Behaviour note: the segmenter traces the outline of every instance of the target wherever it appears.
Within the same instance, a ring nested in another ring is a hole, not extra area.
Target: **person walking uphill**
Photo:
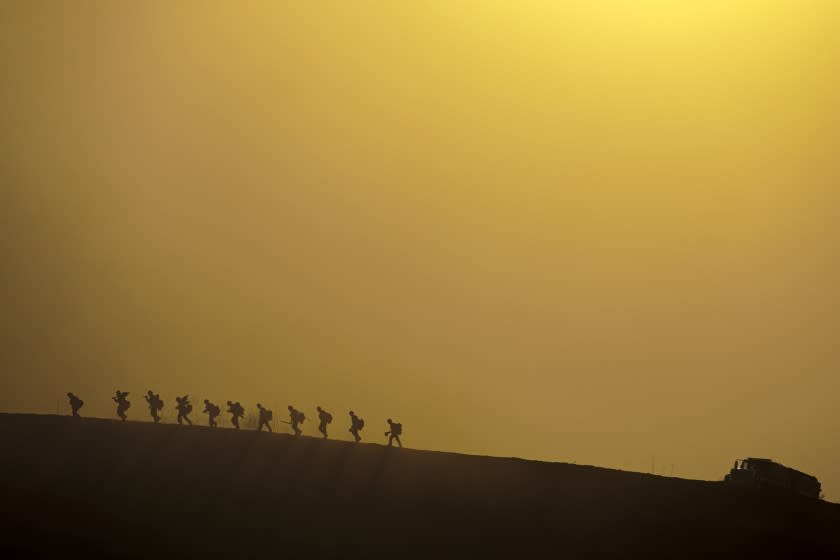
[[[72,417],[80,418],[79,411],[84,404],[82,400],[72,392],[68,392],[67,395],[72,412]]]
[[[319,406],[316,407],[319,417],[319,424],[318,429],[323,435],[325,439],[328,437],[327,431],[327,427],[332,421],[332,415],[328,412],[324,410]]]
[[[153,391],[149,390],[144,398],[148,404],[150,411],[151,416],[155,424],[160,421],[159,411],[164,407],[163,402],[158,394],[153,393]]]
[[[243,417],[245,412],[244,409],[239,402],[227,401],[228,411],[231,415],[231,421],[236,430],[240,429],[239,419]]]
[[[395,439],[400,448],[402,447],[400,437],[402,434],[402,424],[393,422],[392,419],[388,418],[387,421],[391,430],[385,432],[385,436],[389,437],[388,447],[391,447]]]
[[[351,426],[349,430],[353,436],[357,444],[361,441],[361,437],[359,433],[364,427],[364,420],[358,417],[354,412],[355,411],[350,411],[349,413],[351,420]]]
[[[182,397],[176,397],[176,409],[178,412],[177,420],[179,425],[186,421],[190,426],[192,423],[188,416],[192,411],[193,407],[189,400],[189,395],[185,395]]]
[[[220,410],[219,406],[209,401],[209,399],[204,399],[205,406],[204,413],[208,414],[209,418],[209,427],[217,427],[216,418],[220,415]]]
[[[305,415],[300,411],[296,410],[292,405],[288,405],[290,420],[289,424],[290,424],[294,432],[295,436],[299,436],[303,433],[299,426],[305,419]]]
[[[117,403],[117,414],[124,422],[127,418],[126,412],[130,407],[131,403],[126,399],[130,392],[122,392],[118,389],[115,396],[111,399]]]
[[[257,403],[257,407],[259,411],[259,418],[258,431],[262,431],[263,425],[267,428],[269,432],[273,432],[270,423],[272,419],[273,415],[272,411],[264,407],[259,403]]]

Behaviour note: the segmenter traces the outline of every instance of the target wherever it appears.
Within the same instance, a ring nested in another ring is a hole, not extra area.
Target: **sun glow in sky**
[[[719,479],[737,456],[769,456],[820,477],[830,497],[840,490],[838,382],[838,131],[836,1],[606,1],[544,2],[4,2],[0,10],[0,371],[0,410],[55,412],[68,389],[83,396],[88,415],[112,416],[110,396],[117,387],[134,394],[133,418],[145,417],[140,396],[146,389],[255,404],[323,406],[341,419],[351,407],[365,416],[373,438],[388,415],[404,422],[407,446],[586,463],[636,470],[656,469],[689,477]]]

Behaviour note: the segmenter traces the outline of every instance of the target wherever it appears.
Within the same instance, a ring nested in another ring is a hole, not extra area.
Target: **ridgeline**
[[[0,414],[0,494],[6,507],[0,537],[0,556],[10,557],[231,558],[487,558],[840,558],[840,505],[793,496],[740,490],[721,483],[678,479],[585,466],[414,450],[251,431],[38,415]]]

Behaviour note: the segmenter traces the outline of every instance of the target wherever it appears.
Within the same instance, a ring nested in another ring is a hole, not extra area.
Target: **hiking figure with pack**
[[[295,436],[299,436],[303,433],[299,426],[305,419],[304,413],[295,409],[292,405],[288,405],[289,415],[291,420],[289,423],[294,431]]]
[[[209,427],[217,427],[216,418],[220,413],[220,408],[215,404],[211,402],[207,399],[204,400],[205,406],[204,413],[208,414],[209,418]]]
[[[263,425],[267,428],[269,432],[273,432],[270,423],[272,419],[273,415],[272,411],[264,407],[259,403],[257,403],[257,407],[259,411],[259,418],[258,431],[262,431]]]
[[[319,421],[318,431],[322,433],[325,440],[328,436],[327,431],[327,425],[332,422],[332,415],[328,412],[324,410],[319,406],[316,407],[317,411],[318,411]]]
[[[357,444],[361,441],[361,437],[359,433],[364,427],[364,420],[360,418],[351,410],[349,413],[351,420],[351,426],[349,431],[353,436]]]
[[[227,401],[228,411],[231,415],[231,421],[236,430],[240,429],[239,419],[243,417],[245,412],[244,409],[239,402]]]
[[[126,399],[130,392],[122,392],[118,389],[115,396],[111,399],[117,403],[117,413],[118,417],[120,417],[122,421],[125,421],[127,417],[126,412],[129,407],[130,409],[130,402]]]
[[[393,422],[392,419],[388,418],[387,421],[390,427],[389,431],[385,432],[385,436],[389,436],[388,447],[391,447],[395,439],[400,448],[402,447],[400,437],[402,434],[402,424]]]
[[[148,404],[150,411],[151,416],[155,424],[160,421],[159,411],[163,409],[163,402],[160,398],[159,394],[152,393],[154,391],[149,390],[144,398]]]
[[[84,404],[82,400],[72,392],[68,392],[67,395],[72,412],[72,417],[80,418],[79,411]]]
[[[176,409],[178,412],[177,420],[179,425],[186,421],[190,426],[192,423],[188,416],[192,411],[193,407],[189,400],[189,395],[185,395],[182,397],[176,397]]]

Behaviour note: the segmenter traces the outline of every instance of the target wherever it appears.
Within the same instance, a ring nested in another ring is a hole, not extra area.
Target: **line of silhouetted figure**
[[[175,397],[178,425],[193,425],[189,416],[193,410],[193,406],[188,395]],[[164,402],[159,395],[149,390],[144,398],[147,403],[154,424],[161,422],[160,412],[164,409]],[[302,425],[306,419],[305,413],[289,405],[289,421],[278,421],[290,426],[295,436],[303,435]],[[127,412],[132,403],[128,400],[129,393],[117,390],[112,400],[117,404],[116,414],[123,421],[127,420]],[[273,411],[257,402],[258,416],[258,431],[266,430],[272,432]],[[227,401],[227,411],[231,416],[231,422],[235,429],[240,430],[240,420],[245,416],[245,409],[239,402]],[[401,448],[402,425],[387,418],[389,430],[385,432],[389,447],[395,443]],[[366,422],[352,411],[349,411],[350,421],[349,431],[357,444],[362,440],[361,432]],[[326,440],[328,436],[328,426],[333,420],[333,415],[317,405],[318,421],[318,430]],[[208,414],[209,427],[217,427],[217,419],[222,411],[217,404],[205,399],[203,413]],[[73,417],[80,418],[79,411],[85,403],[77,396],[71,392],[67,393]]]

